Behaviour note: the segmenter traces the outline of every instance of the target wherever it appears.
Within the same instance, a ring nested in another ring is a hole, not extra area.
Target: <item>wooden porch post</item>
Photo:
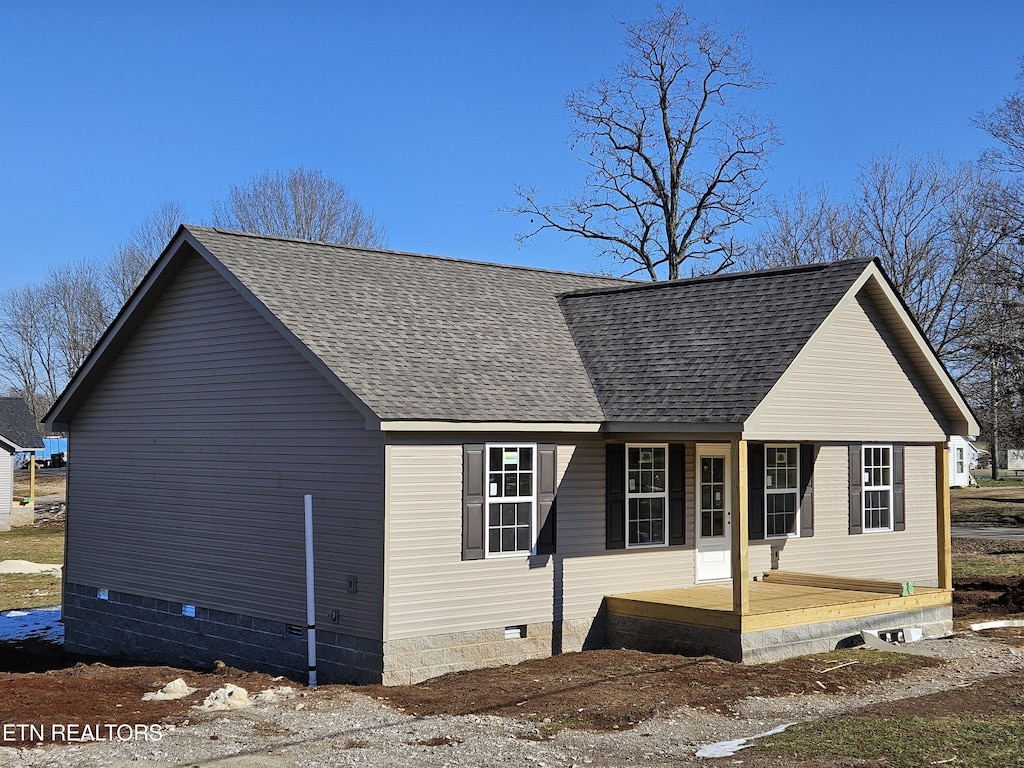
[[[733,613],[741,616],[749,614],[748,513],[748,488],[747,441],[741,439],[732,442],[733,472],[733,492],[732,507],[733,511],[731,551],[732,563]]]
[[[30,458],[29,464],[30,470],[30,480],[29,495],[34,501],[35,497],[36,461],[36,455],[34,451],[29,454]]]
[[[935,447],[936,490],[937,510],[937,534],[938,586],[943,589],[952,589],[951,528],[949,467],[949,450],[947,442],[936,442]]]

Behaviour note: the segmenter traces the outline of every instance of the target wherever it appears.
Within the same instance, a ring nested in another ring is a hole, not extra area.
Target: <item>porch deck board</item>
[[[760,581],[749,584],[749,613],[743,616],[732,613],[732,589],[729,583],[611,595],[606,597],[607,611],[613,614],[742,632],[784,628],[951,604],[951,591],[937,588],[917,587],[914,595],[901,597],[886,593],[782,584]]]

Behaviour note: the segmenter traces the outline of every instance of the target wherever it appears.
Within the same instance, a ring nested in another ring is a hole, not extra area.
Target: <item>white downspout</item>
[[[316,637],[315,614],[314,567],[312,519],[312,495],[306,494],[304,498],[305,512],[305,552],[306,576],[307,628],[308,665],[308,686],[314,689],[317,685],[316,666]]]

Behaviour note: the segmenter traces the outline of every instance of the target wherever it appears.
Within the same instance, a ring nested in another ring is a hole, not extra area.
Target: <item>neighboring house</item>
[[[0,493],[6,501],[0,501],[0,531],[9,531],[12,526],[29,525],[33,523],[33,501],[31,497],[13,498],[14,486],[14,453],[31,453],[43,448],[43,443],[35,422],[24,399],[19,397],[0,397]]]
[[[404,682],[451,671],[609,644],[758,659],[829,648],[863,628],[922,626],[928,635],[951,631],[947,443],[952,435],[977,433],[975,418],[875,261],[858,260],[656,284],[182,227],[46,418],[48,428],[69,431],[76,465],[69,478],[64,617],[68,650],[172,662],[224,662],[303,676],[306,670],[303,496],[314,497],[317,651],[321,679]]]
[[[951,487],[967,487],[973,483],[971,470],[977,468],[979,452],[974,443],[973,439],[967,436],[955,435],[950,438],[949,445],[949,474]]]

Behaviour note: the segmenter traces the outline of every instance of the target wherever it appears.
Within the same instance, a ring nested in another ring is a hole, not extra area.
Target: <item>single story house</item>
[[[32,453],[43,448],[43,443],[35,422],[24,399],[20,397],[0,397],[0,493],[7,502],[0,502],[0,532],[10,530],[12,526],[32,525],[34,517],[34,507],[31,490],[29,496],[14,499],[14,455],[20,453]],[[30,465],[32,473],[35,467]]]
[[[307,664],[303,497],[313,497],[316,647],[320,680],[410,682],[451,671],[606,645],[706,653],[748,662],[829,648],[863,628],[919,626],[932,635],[951,631],[947,444],[951,435],[978,432],[970,410],[876,261],[857,260],[649,284],[612,278],[273,238],[190,226],[181,228],[45,419],[49,429],[69,431],[77,462],[69,478],[64,617],[68,650],[175,663],[215,661],[303,677]]]
[[[953,435],[949,442],[949,474],[951,487],[966,487],[972,484],[973,480],[971,470],[977,468],[979,452],[972,437],[963,435]]]

